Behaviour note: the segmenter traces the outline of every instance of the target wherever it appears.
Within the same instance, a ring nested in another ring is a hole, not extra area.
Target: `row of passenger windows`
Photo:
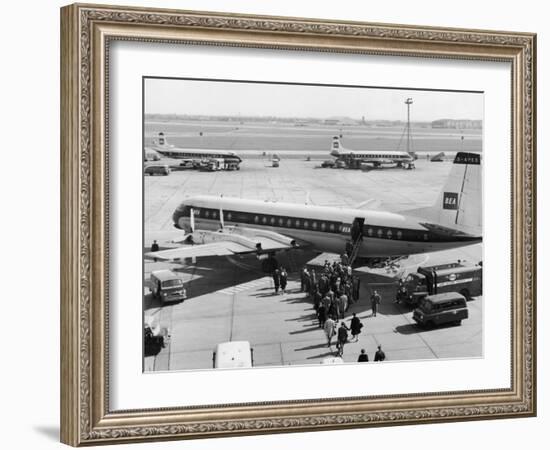
[[[277,216],[261,215],[255,215],[237,212],[224,211],[224,219],[228,221],[235,221],[260,225],[287,228],[309,229],[309,230],[325,232],[350,232],[349,226],[336,222],[330,222]],[[395,239],[400,240],[404,237],[402,230],[383,227],[365,227],[364,232],[366,236],[384,239]],[[195,216],[215,220],[219,219],[219,210],[195,209]],[[413,236],[404,236],[410,240],[420,239],[428,241],[428,234],[424,232],[421,236],[416,234]]]
[[[409,157],[405,155],[392,155],[372,154],[362,154],[360,155],[354,155],[363,158],[380,158],[399,159],[405,159]]]
[[[193,158],[223,158],[227,155],[217,155],[205,154],[191,153],[171,152],[165,152],[167,155],[172,156],[183,156]]]
[[[229,221],[236,220],[240,222],[251,223],[261,225],[278,227],[307,229],[323,231],[340,232],[343,224],[334,222],[320,221],[286,217],[262,215],[255,215],[244,213],[226,211],[224,214],[224,219]],[[203,210],[195,210],[195,214],[199,217],[203,217],[207,219],[219,219],[219,212],[215,210],[201,209]]]

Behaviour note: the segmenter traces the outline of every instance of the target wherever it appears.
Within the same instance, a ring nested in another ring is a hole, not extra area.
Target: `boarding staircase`
[[[358,237],[353,243],[353,247],[350,255],[348,260],[350,266],[353,266],[353,264],[358,255],[360,249],[362,244],[362,237]]]
[[[359,253],[363,240],[363,232],[364,218],[355,218],[352,226],[352,230],[351,234],[352,240],[352,244],[353,246],[350,254],[348,259],[350,267],[352,266]]]

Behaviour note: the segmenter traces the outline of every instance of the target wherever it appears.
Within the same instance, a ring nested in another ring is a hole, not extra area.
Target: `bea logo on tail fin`
[[[444,192],[443,201],[443,209],[445,209],[456,210],[458,206],[458,194],[456,193],[448,192]]]

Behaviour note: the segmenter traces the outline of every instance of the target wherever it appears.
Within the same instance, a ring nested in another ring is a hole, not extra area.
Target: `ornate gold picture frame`
[[[74,446],[172,439],[187,439],[238,435],[304,431],[532,416],[536,414],[536,119],[535,112],[536,66],[536,35],[527,33],[458,29],[275,17],[75,4],[61,9],[61,367],[61,441]],[[314,399],[217,405],[129,410],[113,410],[110,406],[109,365],[109,246],[108,195],[110,179],[108,138],[109,132],[109,48],[114,41],[130,41],[166,44],[195,44],[228,47],[446,59],[452,60],[508,62],[511,67],[511,185],[506,187],[511,191],[511,324],[510,387],[506,388],[364,397]]]

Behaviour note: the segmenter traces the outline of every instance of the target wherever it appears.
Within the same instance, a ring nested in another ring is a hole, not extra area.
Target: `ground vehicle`
[[[144,340],[144,355],[146,356],[157,355],[166,345],[168,339],[169,341],[169,334],[167,328],[162,328],[154,318],[150,316],[145,316],[144,321],[144,332],[143,336]]]
[[[326,160],[322,162],[321,165],[322,168],[334,168],[336,164],[334,160]]]
[[[273,159],[272,162],[272,167],[279,167],[279,159]]]
[[[215,351],[213,353],[213,368],[249,368],[253,367],[253,350],[248,341],[232,341],[218,344]]]
[[[183,160],[179,165],[171,166],[171,169],[174,170],[183,170],[192,169],[194,168],[193,161],[191,160]]]
[[[466,298],[460,294],[454,292],[452,293],[445,293],[427,296],[421,300],[419,307],[414,310],[413,318],[419,325],[426,326],[433,326],[448,323],[453,323],[460,326],[461,321],[468,318],[468,310]]]
[[[186,297],[186,291],[183,285],[183,281],[180,277],[170,270],[157,270],[150,273],[150,288],[152,295],[163,302],[176,301],[184,300]]]
[[[240,170],[240,167],[238,162],[226,161],[225,164],[226,170],[230,171],[235,170]]]
[[[407,276],[405,280],[400,281],[400,286],[397,293],[397,300],[406,302],[412,305],[418,304],[420,300],[428,295],[433,295],[448,292],[458,292],[463,295],[466,299],[482,294],[482,267],[478,265],[467,265],[457,262],[448,264],[435,266],[419,267],[416,273],[412,273]]]
[[[156,175],[169,175],[171,171],[169,166],[167,165],[154,164],[146,167],[144,173],[151,176]]]
[[[224,166],[224,160],[220,158],[210,158],[212,159],[208,159],[204,165],[201,165],[201,170],[210,171],[216,171],[223,170]]]
[[[346,168],[346,162],[342,160],[336,160],[335,164],[335,168]]]
[[[160,159],[160,155],[156,152],[153,150],[146,150],[145,155],[145,161],[159,161]]]

